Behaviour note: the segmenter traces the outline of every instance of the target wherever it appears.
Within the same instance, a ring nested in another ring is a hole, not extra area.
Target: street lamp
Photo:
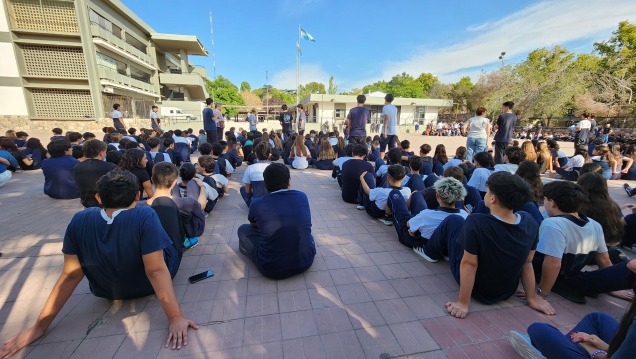
[[[501,52],[501,56],[500,54],[499,58],[502,62],[502,68],[504,65],[504,58],[506,54],[506,52]]]

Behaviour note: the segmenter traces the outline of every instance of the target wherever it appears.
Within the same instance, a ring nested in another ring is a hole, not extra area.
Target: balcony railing
[[[91,24],[91,32],[94,37],[98,37],[106,41],[112,45],[117,47],[126,52],[136,57],[149,64],[154,66],[154,63],[152,57],[144,53],[122,39],[116,35],[101,27],[96,24]]]
[[[140,80],[136,78],[122,74],[117,71],[110,68],[102,65],[98,65],[98,70],[100,78],[124,85],[140,89],[152,93],[157,94],[156,87],[146,80]]]

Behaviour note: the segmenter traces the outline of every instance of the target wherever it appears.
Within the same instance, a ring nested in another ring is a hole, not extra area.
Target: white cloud
[[[314,81],[322,83],[326,85],[328,84],[330,76],[322,68],[319,64],[311,63],[302,63],[302,58],[301,61],[300,83],[303,84]],[[296,67],[294,66],[273,74],[271,78],[271,84],[275,87],[281,89],[296,89]]]
[[[636,1],[626,0],[599,1],[595,0],[565,0],[563,1],[546,1],[531,5],[519,11],[499,20],[478,25],[473,25],[466,29],[475,35],[461,42],[437,48],[422,47],[403,60],[386,63],[380,78],[389,79],[396,74],[404,72],[417,76],[422,72],[430,72],[439,76],[445,82],[447,77],[461,77],[462,69],[475,74],[475,68],[499,61],[497,58],[502,51],[506,51],[506,58],[511,58],[517,55],[524,55],[537,48],[553,46],[571,41],[596,37],[617,28],[620,21],[636,18]]]

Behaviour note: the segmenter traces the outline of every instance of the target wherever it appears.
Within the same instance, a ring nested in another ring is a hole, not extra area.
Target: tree
[[[213,81],[206,81],[206,90],[211,94],[213,89],[214,95],[214,103],[219,102],[224,105],[222,110],[225,115],[230,116],[234,116],[238,113],[238,109],[230,106],[233,105],[241,106],[245,105],[245,101],[238,91],[238,87],[222,76],[218,76],[218,78]]]
[[[327,93],[324,84],[316,82],[309,82],[308,84],[304,85],[301,84],[299,88],[300,92],[300,99],[301,99],[308,95],[313,93],[316,94],[325,94]]]
[[[332,95],[338,94],[337,93],[338,86],[333,76],[331,76],[329,80],[329,88],[328,93]]]
[[[342,95],[355,95],[355,96],[363,94],[363,90],[358,88],[354,88],[350,90],[352,91],[346,92],[346,91],[339,93]]]
[[[455,102],[459,104],[459,111],[462,112],[474,111],[471,101],[471,98],[474,86],[471,81],[470,77],[463,77],[460,81],[453,85],[449,95]]]
[[[387,88],[388,86],[386,82],[387,81],[382,80],[381,81],[374,83],[373,84],[364,86],[362,90],[366,95],[366,93],[378,91],[387,92]]]
[[[251,91],[251,87],[248,82],[244,81],[243,81],[240,86],[240,92]]]
[[[438,82],[438,81],[437,77],[429,73],[421,73],[419,77],[415,80],[422,84],[423,88],[423,95],[418,97],[424,97],[424,98],[428,97],[428,94],[433,84],[433,83]]]

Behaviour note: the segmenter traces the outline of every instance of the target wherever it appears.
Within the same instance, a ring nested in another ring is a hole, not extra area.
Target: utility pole
[[[268,93],[269,86],[268,85],[268,70],[266,70],[266,116],[265,120],[268,120],[269,113],[269,109],[268,100],[269,100]]]
[[[215,48],[214,43],[213,26],[212,13],[210,9],[210,14],[209,12],[210,17],[211,37],[212,41],[212,45],[213,65],[213,79],[216,80],[215,63]],[[214,86],[212,86],[212,100],[214,100]]]

